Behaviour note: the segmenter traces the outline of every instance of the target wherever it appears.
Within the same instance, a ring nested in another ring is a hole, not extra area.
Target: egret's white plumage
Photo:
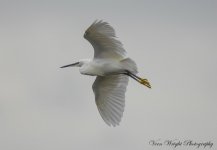
[[[126,89],[128,82],[128,76],[122,75],[111,75],[109,76],[97,76],[97,77],[92,87],[95,95],[95,98],[96,104],[100,113],[100,114],[105,122],[109,125],[114,125],[112,126],[118,125],[122,118],[125,104],[125,95]]]
[[[114,30],[107,22],[99,21],[95,21],[86,31],[84,35],[84,38],[88,40],[92,45],[94,49],[94,59],[109,59],[118,60],[122,59],[126,57],[126,52],[123,47],[121,42],[116,39],[115,31]]]
[[[80,73],[87,75],[97,76],[95,81],[92,86],[95,97],[96,104],[100,114],[103,119],[106,123],[106,124],[115,126],[119,124],[123,115],[125,103],[125,96],[126,88],[128,84],[129,76],[144,85],[150,88],[150,85],[147,79],[143,79],[135,75],[137,72],[137,67],[135,62],[131,59],[126,56],[126,52],[123,47],[121,42],[117,40],[114,29],[106,22],[100,21],[96,21],[85,31],[84,38],[88,40],[92,45],[94,49],[94,57],[91,61],[90,59],[80,60],[79,62],[61,67],[62,68],[73,66],[80,67]]]

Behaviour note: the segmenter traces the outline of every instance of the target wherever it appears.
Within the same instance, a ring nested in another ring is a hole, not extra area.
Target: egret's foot
[[[151,88],[151,86],[148,80],[146,79],[140,79],[139,82],[144,85],[148,87],[149,88]]]

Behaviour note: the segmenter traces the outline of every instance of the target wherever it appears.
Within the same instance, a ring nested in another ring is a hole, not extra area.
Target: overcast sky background
[[[156,139],[172,139],[186,140],[190,139],[197,142],[205,142],[210,141],[214,143],[215,150],[217,142],[217,93],[217,2],[213,0],[177,0],[121,1],[111,0],[107,1],[95,0],[90,1],[58,0],[38,0],[30,1],[0,0],[0,133],[0,150],[7,150],[81,150],[85,149],[106,150],[116,149],[135,150],[147,149],[151,150],[160,149],[170,149],[170,147],[163,147],[157,148],[148,144],[149,140]],[[82,58],[93,58],[93,47],[83,38],[84,30],[96,19],[102,19],[108,22],[115,28],[117,35],[127,51],[129,56],[137,62],[139,70],[139,75],[149,79],[153,88],[151,90],[131,80],[127,88],[125,113],[120,126],[114,128],[106,125],[101,118],[96,107],[92,90],[92,84],[96,77],[81,76],[77,68],[60,69],[59,67],[76,61]],[[186,147],[180,147],[176,149],[186,149]]]

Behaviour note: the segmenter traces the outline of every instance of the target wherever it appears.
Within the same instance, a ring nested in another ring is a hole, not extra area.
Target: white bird
[[[125,95],[126,89],[128,82],[128,76],[134,79],[140,83],[150,88],[151,87],[147,79],[143,79],[137,76],[137,67],[135,62],[130,58],[126,56],[126,52],[123,47],[121,42],[117,40],[114,29],[106,22],[100,21],[93,22],[91,26],[86,30],[84,34],[84,38],[89,41],[92,45],[94,49],[94,59],[83,59],[75,63],[63,66],[60,68],[71,67],[80,67],[80,73],[86,75],[96,76],[96,79],[92,86],[95,97],[95,101],[100,114],[103,119],[107,125],[115,126],[119,124],[123,115],[125,103]]]

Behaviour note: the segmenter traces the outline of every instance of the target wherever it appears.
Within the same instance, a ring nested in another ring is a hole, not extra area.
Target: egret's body
[[[80,63],[82,64],[79,69],[80,73],[85,75],[100,76],[105,76],[120,73],[125,71],[126,70],[130,70],[132,72],[137,73],[137,70],[135,64],[133,64],[134,66],[134,68],[129,68],[129,66],[127,66],[125,62],[128,61],[132,61],[128,58],[126,59],[125,59],[118,61],[111,60],[97,59],[90,60],[90,59],[81,60]]]
[[[134,61],[126,56],[126,52],[122,46],[121,42],[116,39],[115,32],[113,28],[107,23],[102,21],[96,21],[85,31],[84,38],[88,40],[92,45],[94,49],[94,59],[84,59],[72,64],[61,67],[62,68],[74,66],[80,67],[79,69],[80,73],[86,75],[97,76],[97,77],[92,87],[95,95],[96,104],[101,115],[103,119],[108,125],[112,125],[114,126],[118,125],[122,118],[125,104],[125,94],[129,76],[131,77],[140,83],[150,88],[150,85],[148,81],[137,76],[137,67]]]

